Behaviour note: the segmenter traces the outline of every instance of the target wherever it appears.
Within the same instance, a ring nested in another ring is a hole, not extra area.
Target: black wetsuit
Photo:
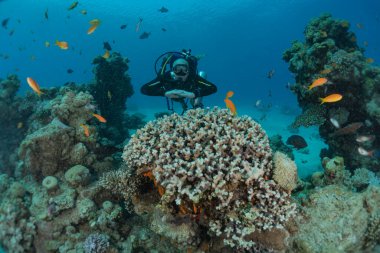
[[[174,80],[171,76],[170,72],[166,72],[163,77],[158,77],[151,81],[145,84],[141,88],[141,93],[145,95],[154,96],[165,96],[165,93],[174,89],[183,90],[194,93],[196,97],[201,97],[211,95],[217,91],[217,87],[212,83],[203,78],[198,75],[192,78],[189,76],[187,80],[183,82],[179,80]]]

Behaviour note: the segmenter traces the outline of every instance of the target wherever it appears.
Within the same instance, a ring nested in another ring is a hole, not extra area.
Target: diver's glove
[[[165,94],[166,97],[171,98],[190,98],[190,99],[195,97],[195,94],[192,92],[187,92],[189,91],[174,89],[176,90],[167,91]]]

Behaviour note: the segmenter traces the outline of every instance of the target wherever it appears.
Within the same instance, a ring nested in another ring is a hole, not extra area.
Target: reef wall
[[[350,31],[350,25],[348,21],[335,19],[328,13],[312,20],[304,30],[305,42],[294,41],[291,47],[284,52],[283,59],[289,63],[289,70],[295,74],[295,84],[290,88],[297,96],[297,100],[304,113],[297,118],[291,127],[318,125],[320,134],[330,148],[321,152],[321,158],[327,156],[332,157],[336,155],[343,156],[349,169],[363,166],[376,171],[380,169],[380,160],[370,156],[360,155],[357,148],[361,147],[370,153],[377,151],[380,147],[380,68],[372,65],[373,59],[364,57],[364,49],[358,46],[356,35]],[[323,98],[331,94],[341,94],[344,98],[337,102],[320,104],[319,98]],[[325,78],[329,81],[325,85],[311,89],[307,88],[318,78]],[[371,136],[372,141],[360,142],[355,139],[361,136]],[[339,130],[334,124],[339,126]]]

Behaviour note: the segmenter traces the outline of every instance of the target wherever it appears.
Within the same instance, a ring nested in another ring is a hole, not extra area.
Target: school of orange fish
[[[334,125],[333,126],[339,129],[332,135],[339,135],[339,133],[344,132],[354,133],[354,132],[363,125],[353,123],[343,128],[341,128],[337,120],[333,118],[330,118],[330,122]],[[224,100],[227,108],[229,109],[233,116],[237,115],[236,107],[230,98],[234,95],[234,91],[228,91]],[[343,99],[343,95],[336,93],[327,96],[323,98],[319,98],[321,104],[328,103],[334,103]],[[327,78],[322,77],[313,81],[312,83],[307,89],[310,90],[330,83]],[[42,92],[37,82],[30,77],[28,77],[27,82],[34,92],[36,92],[39,97],[44,92]],[[95,32],[95,31],[102,22],[98,19],[94,19],[89,22],[91,26],[86,33],[90,35]],[[358,143],[370,142],[374,141],[375,137],[374,135],[362,135],[355,138]],[[375,151],[376,150],[367,150],[360,146],[358,148],[358,153],[364,156],[373,156]],[[62,50],[67,50],[69,46],[68,42],[56,40],[55,44]],[[84,124],[80,124],[86,137],[90,137],[90,131],[88,126]],[[93,114],[93,116],[103,123],[106,123],[106,119],[98,114]],[[143,19],[139,17],[139,20],[136,25],[135,31],[138,32],[142,23]],[[77,7],[79,2],[75,1],[69,6],[68,10],[72,10]],[[107,60],[110,56],[110,52],[106,49],[105,53],[101,56]],[[320,74],[327,74],[331,72],[331,69],[325,69],[320,72]],[[371,58],[367,58],[366,63],[372,63],[375,61]],[[50,42],[46,41],[44,46],[48,47],[50,46]],[[85,9],[80,12],[85,15],[88,13]],[[356,25],[360,29],[363,27],[361,23]],[[269,78],[273,76],[274,70],[269,73],[272,73]],[[110,99],[111,96],[108,91],[108,96]],[[45,12],[45,17],[47,16],[47,12]]]

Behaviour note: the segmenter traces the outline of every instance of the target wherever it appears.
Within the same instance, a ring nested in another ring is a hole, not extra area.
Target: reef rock
[[[75,133],[74,129],[64,124],[59,119],[54,119],[51,123],[29,135],[24,139],[20,146],[19,152],[19,156],[26,170],[37,176],[44,176],[44,177],[53,175],[67,163],[71,149],[74,144],[74,140],[73,137]]]
[[[309,198],[309,201],[303,209],[304,217],[300,216],[296,219],[299,224],[299,231],[291,240],[292,252],[299,253],[336,252],[334,253],[355,252],[373,252],[371,250],[380,236],[380,230],[378,229],[380,224],[379,214],[380,206],[380,188],[372,186],[362,193],[355,193],[343,187],[335,185],[317,189]]]

